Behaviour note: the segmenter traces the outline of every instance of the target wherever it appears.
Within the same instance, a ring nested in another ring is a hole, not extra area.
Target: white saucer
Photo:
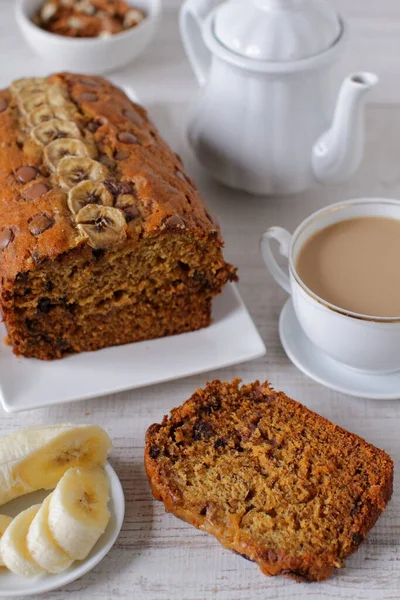
[[[114,544],[120,532],[124,517],[125,508],[124,493],[119,479],[116,473],[108,462],[105,469],[110,481],[110,500],[109,507],[111,514],[111,518],[106,530],[86,560],[74,562],[68,570],[56,575],[49,575],[33,578],[22,578],[11,573],[4,568],[0,568],[0,597],[9,598],[27,596],[48,592],[64,586],[76,580],[94,568],[104,557]],[[40,491],[19,498],[0,508],[0,513],[14,516],[31,505],[39,503],[48,495],[49,491]]]
[[[373,375],[362,373],[347,367],[329,357],[312,344],[303,331],[297,319],[291,298],[284,306],[280,316],[279,327],[279,332],[282,345],[287,355],[296,367],[309,377],[321,384],[332,389],[352,396],[378,400],[396,400],[400,398],[400,371],[392,374],[378,375]]]

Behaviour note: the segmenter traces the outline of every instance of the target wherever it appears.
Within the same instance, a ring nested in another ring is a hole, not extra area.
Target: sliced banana
[[[54,488],[61,477],[71,467],[81,467],[103,466],[111,445],[110,439],[105,431],[99,427],[90,425],[56,425],[50,426],[29,428],[0,438],[0,506],[20,496],[37,490]]]
[[[48,103],[52,106],[62,106],[65,104],[67,97],[64,89],[61,85],[57,84],[53,84],[48,87],[47,93],[47,97]]]
[[[42,91],[31,92],[27,92],[23,94],[19,94],[19,107],[23,113],[28,114],[33,110],[47,103],[47,98],[46,93]]]
[[[4,515],[0,515],[0,539],[1,539],[10,523],[12,522],[12,518],[8,516]],[[0,553],[0,567],[1,567],[5,566]]]
[[[72,213],[76,214],[85,206],[89,204],[108,206],[113,206],[113,198],[111,194],[107,189],[103,183],[96,181],[83,181],[71,189],[68,196],[68,206]]]
[[[126,239],[126,224],[124,215],[120,210],[112,207],[89,204],[81,209],[76,216],[79,231],[87,238],[90,246],[97,249],[112,247]]]
[[[92,470],[75,468],[67,471],[60,481],[51,496],[49,507],[48,524],[54,538],[58,545],[74,560],[81,560],[85,559],[106,528],[110,518],[110,513],[108,509],[109,495],[109,483],[106,475],[102,469]]]
[[[59,185],[66,189],[70,189],[82,181],[88,180],[95,181],[103,180],[106,178],[108,171],[106,167],[90,158],[72,157],[72,158],[68,156],[60,160],[57,166],[57,176]],[[64,140],[70,142],[75,142],[78,140]],[[54,142],[47,147],[49,148],[57,142]],[[85,151],[87,152],[86,146]]]
[[[28,531],[27,538],[27,547],[30,554],[34,560],[41,568],[50,573],[54,574],[59,573],[69,568],[73,561],[65,551],[57,544],[49,527],[48,523],[49,507],[52,494],[50,494],[44,501],[33,519]]]
[[[61,120],[65,121],[69,121],[77,115],[77,112],[74,106],[67,103],[63,106],[59,106],[55,107],[47,104],[44,104],[36,108],[30,112],[27,116],[29,122],[32,126],[36,126],[42,123],[50,120],[55,118]]]
[[[46,78],[23,78],[16,80],[11,83],[10,88],[16,95],[23,90],[27,90],[30,89],[34,90],[42,86],[47,86],[48,82]]]
[[[48,165],[54,169],[56,169],[60,161],[69,159],[74,160],[72,157],[88,157],[89,153],[87,148],[83,141],[76,139],[60,139],[52,142],[44,149],[44,158]],[[68,170],[68,164],[64,163],[64,168]]]
[[[35,127],[32,131],[32,135],[35,140],[42,145],[46,145],[57,139],[74,138],[80,138],[81,136],[80,131],[76,124],[72,121],[59,120],[54,118],[40,124]]]
[[[28,549],[26,540],[29,528],[41,505],[35,505],[20,513],[16,516],[6,530],[0,541],[0,553],[5,566],[14,574],[25,577],[34,577],[44,573],[43,569],[34,561]]]

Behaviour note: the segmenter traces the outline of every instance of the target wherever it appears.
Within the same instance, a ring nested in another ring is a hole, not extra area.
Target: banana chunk
[[[109,481],[104,471],[100,469],[91,470],[89,469],[73,468],[68,470],[59,482],[51,497],[49,505],[48,524],[54,538],[58,545],[74,560],[82,560],[86,558],[98,540],[104,532],[110,519],[110,513],[108,509],[109,495]]]
[[[80,131],[75,122],[56,119],[54,118],[40,124],[35,127],[32,131],[32,136],[40,145],[47,145],[56,139],[69,138],[80,138],[81,136]]]
[[[101,249],[111,247],[116,245],[123,241],[126,237],[126,221],[123,213],[118,209],[107,206],[101,206],[93,204],[88,204],[82,208],[76,216],[76,221],[79,230],[88,240],[89,245],[96,249]]]
[[[113,206],[113,198],[111,194],[107,189],[103,183],[96,181],[83,181],[71,189],[68,196],[68,206],[72,213],[76,214],[85,206],[89,204],[108,206]]]
[[[28,549],[26,540],[28,531],[31,524],[41,505],[33,506],[17,515],[9,525],[6,530],[0,541],[0,553],[5,566],[12,572],[17,575],[24,577],[34,577],[43,574],[44,570],[34,561]]]
[[[0,541],[6,530],[12,521],[12,518],[8,516],[4,515],[0,515]],[[4,567],[6,565],[3,561],[0,552],[0,567]]]
[[[83,141],[78,139],[57,139],[46,146],[44,150],[44,159],[51,168],[56,169],[60,161],[70,159],[73,157],[89,157],[89,152]]]
[[[49,527],[48,522],[49,507],[52,494],[50,494],[44,501],[35,516],[29,528],[27,536],[27,548],[34,561],[42,568],[49,573],[56,574],[61,572],[69,568],[73,561],[56,542]]]
[[[27,116],[30,125],[35,126],[55,118],[60,120],[67,121],[76,116],[76,110],[74,106],[67,103],[63,106],[51,106],[47,104],[41,105],[30,112]]]
[[[43,87],[48,85],[48,82],[46,78],[23,78],[16,80],[11,84],[10,88],[14,94],[17,94],[23,90],[35,90]]]
[[[19,106],[21,110],[24,114],[28,114],[35,109],[47,103],[47,98],[46,93],[41,91],[31,92],[33,93],[28,92],[19,95]]]
[[[101,427],[89,425],[54,425],[56,426],[31,428],[0,438],[0,505],[22,495],[41,489],[53,489],[67,470],[72,467],[100,467],[104,465],[111,445],[110,438]]]
[[[82,181],[100,181],[106,178],[108,171],[104,165],[90,158],[72,157],[68,156],[60,160],[57,166],[57,174],[59,185],[65,189],[70,189]],[[62,142],[75,142],[78,140],[58,140]],[[48,148],[56,143],[54,141]]]

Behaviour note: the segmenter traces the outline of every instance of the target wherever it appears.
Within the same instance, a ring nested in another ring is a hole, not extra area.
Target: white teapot
[[[201,164],[218,180],[231,187],[257,194],[283,194],[298,193],[310,187],[316,181],[324,183],[344,181],[351,176],[361,162],[364,142],[363,103],[366,92],[378,82],[377,75],[365,72],[352,74],[343,82],[335,105],[336,94],[331,69],[342,53],[347,31],[344,21],[325,0],[186,0],[181,9],[180,24],[183,43],[195,74],[202,89],[191,115],[188,132],[190,143]]]

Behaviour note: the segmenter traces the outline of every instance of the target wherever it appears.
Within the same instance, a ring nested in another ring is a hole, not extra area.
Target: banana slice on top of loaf
[[[265,575],[285,574],[301,580],[318,581],[326,579],[338,568],[343,567],[343,559],[357,549],[384,509],[392,494],[393,482],[393,462],[387,454],[308,409],[280,392],[275,392],[268,383],[257,382],[240,387],[240,379],[229,383],[213,381],[165,418],[161,424],[153,424],[146,433],[145,466],[154,497],[164,502],[167,511],[197,527],[214,535],[226,547],[257,563]]]

